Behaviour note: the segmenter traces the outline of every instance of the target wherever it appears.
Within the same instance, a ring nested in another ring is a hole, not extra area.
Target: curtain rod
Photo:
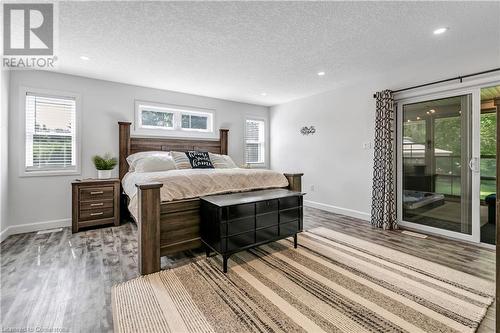
[[[455,77],[441,80],[423,84],[409,87],[392,91],[392,93],[396,93],[404,91],[423,87],[437,84],[452,81],[459,80],[461,84],[462,83],[462,79],[470,77],[485,74],[497,71],[500,71],[500,68],[496,68],[488,70],[474,73]],[[373,97],[376,98],[376,94],[374,94]]]

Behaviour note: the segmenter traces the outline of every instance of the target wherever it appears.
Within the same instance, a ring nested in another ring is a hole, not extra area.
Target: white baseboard
[[[308,200],[304,200],[304,205],[310,207],[320,209],[338,214],[340,214],[360,219],[367,221],[371,221],[371,215],[368,213],[363,212],[355,210],[339,207],[327,204],[312,201]]]
[[[49,229],[71,226],[71,219],[59,219],[61,220],[44,221],[12,226],[7,227],[6,229],[0,232],[0,242],[3,242],[7,237],[11,235],[31,232]],[[357,218],[368,221],[370,221],[370,214],[363,212],[331,205],[308,200],[304,200],[304,204],[307,206],[335,213]]]
[[[62,219],[58,220],[44,221],[38,222],[19,225],[9,226],[4,230],[0,234],[0,242],[3,242],[7,237],[11,235],[31,232],[49,229],[64,227],[71,226],[71,219]]]

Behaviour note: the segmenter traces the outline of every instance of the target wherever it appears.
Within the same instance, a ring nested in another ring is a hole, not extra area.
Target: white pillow
[[[171,156],[150,156],[148,157],[142,158],[137,161],[135,165],[135,172],[152,172],[163,171],[174,170],[176,169],[175,164]]]
[[[144,158],[153,157],[151,156],[169,157],[171,156],[169,152],[165,151],[148,151],[144,152],[140,152],[130,155],[126,158],[127,162],[129,165],[129,171],[131,172],[135,171],[136,165],[138,161]]]

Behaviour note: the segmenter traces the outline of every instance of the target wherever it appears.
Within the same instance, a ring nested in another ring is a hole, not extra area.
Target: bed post
[[[229,129],[221,129],[219,130],[220,134],[220,150],[221,150],[220,154],[224,155],[228,155],[228,133]]]
[[[149,274],[160,271],[160,193],[161,183],[148,183],[144,184],[136,184],[138,191],[138,219],[137,223],[138,229],[138,270],[141,275]]]
[[[303,175],[303,173],[284,173],[284,175],[287,179],[289,183],[288,189],[292,191],[301,192],[302,190],[301,179]]]
[[[128,171],[128,165],[126,159],[130,154],[130,128],[131,122],[118,122],[119,126],[119,179],[122,180],[125,175]]]

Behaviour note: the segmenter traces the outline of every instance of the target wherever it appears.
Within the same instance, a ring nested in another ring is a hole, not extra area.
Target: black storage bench
[[[227,260],[233,254],[266,243],[293,236],[295,249],[297,245],[297,234],[303,230],[303,197],[304,193],[291,191],[286,189],[272,189],[201,197],[201,219],[200,230],[201,238],[206,250],[207,258],[213,250],[223,256],[223,272],[227,273]]]

